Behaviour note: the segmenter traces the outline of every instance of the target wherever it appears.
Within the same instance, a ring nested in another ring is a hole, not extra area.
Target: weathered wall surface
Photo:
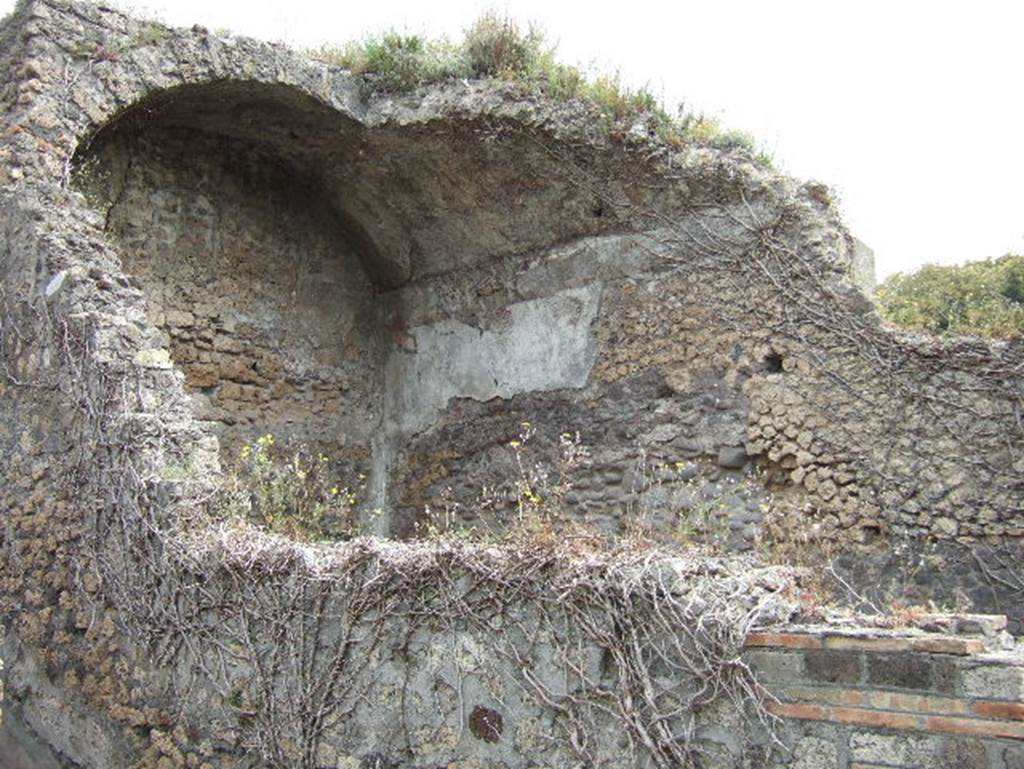
[[[144,133],[110,137],[98,144],[80,170],[81,184],[93,195],[93,204],[105,214],[105,231],[120,245],[125,270],[142,281],[150,321],[166,335],[160,346],[184,373],[197,418],[216,422],[223,449],[230,450],[262,433],[299,437],[335,457],[346,452],[368,454],[369,441],[380,420],[383,371],[382,331],[375,321],[374,290],[334,213],[321,202],[318,186],[257,147],[186,129],[159,130],[148,126]]]
[[[768,708],[792,724],[803,723],[803,736],[795,739],[791,765],[803,769],[838,766],[848,769],[872,769],[879,767],[962,769],[1011,769],[1024,760],[1022,712],[1020,704],[1024,674],[1017,658],[1004,652],[985,652],[983,639],[927,636],[901,637],[897,634],[843,633],[834,629],[818,632],[798,628],[797,632],[755,633],[748,640],[747,661],[759,671],[761,680],[780,699]]]
[[[559,491],[559,515],[607,531],[803,555],[830,549],[861,591],[918,602],[967,596],[1021,620],[1021,346],[914,338],[886,331],[849,279],[855,251],[824,187],[796,182],[707,147],[664,147],[633,132],[606,136],[584,106],[546,104],[499,83],[442,84],[404,97],[365,99],[351,75],[269,44],[159,28],[96,6],[26,1],[1,29],[0,284],[0,590],[9,690],[29,731],[78,766],[334,766],[621,765],[622,752],[667,768],[702,756],[713,766],[876,766],[867,744],[909,744],[902,767],[928,766],[922,755],[958,755],[962,745],[903,700],[846,727],[831,696],[877,701],[870,649],[857,656],[857,676],[809,699],[813,723],[780,728],[791,754],[770,750],[750,680],[735,660],[752,626],[789,618],[800,591],[785,576],[731,560],[690,574],[660,550],[626,573],[573,537],[539,552],[413,544],[297,545],[211,515],[208,504],[238,443],[268,431],[329,449],[348,473],[367,470],[382,533],[414,534],[427,506],[458,526],[508,528],[517,514],[516,482],[537,462],[557,477],[566,436],[588,447]],[[961,664],[956,684],[921,679],[918,695],[960,698],[942,718],[973,718],[965,755],[991,769],[1017,766],[1016,695],[969,689]],[[778,670],[800,669],[780,685],[824,686],[801,653],[782,650]],[[718,628],[708,639],[685,635],[695,627]],[[727,683],[693,696],[708,679]]]

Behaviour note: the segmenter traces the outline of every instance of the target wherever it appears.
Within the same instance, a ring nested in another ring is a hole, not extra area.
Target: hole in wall
[[[782,373],[784,369],[784,363],[782,355],[776,352],[772,352],[764,357],[764,370],[768,373]]]

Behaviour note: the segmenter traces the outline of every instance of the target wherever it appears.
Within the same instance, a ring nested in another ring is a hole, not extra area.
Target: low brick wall
[[[775,701],[769,707],[781,720],[793,747],[790,766],[800,769],[865,769],[873,768],[930,769],[1024,769],[1024,655],[1003,632],[1005,618],[983,617],[948,618],[931,626],[953,632],[847,630],[833,627],[797,628],[751,635],[745,657]]]

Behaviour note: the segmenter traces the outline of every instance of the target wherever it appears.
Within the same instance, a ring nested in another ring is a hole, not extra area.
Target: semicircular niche
[[[330,204],[315,165],[318,141],[343,142],[352,125],[338,114],[289,89],[239,84],[181,89],[161,95],[126,112],[98,132],[76,155],[75,184],[104,216],[106,233],[121,253],[124,270],[142,282],[150,321],[163,332],[173,362],[184,372],[196,417],[211,424],[228,456],[260,434],[271,433],[342,458],[351,470],[368,468],[370,439],[379,425],[384,351],[375,305],[376,291],[357,228]]]
[[[481,117],[427,115],[419,120],[358,120],[289,86],[226,81],[165,90],[126,110],[94,134],[75,155],[75,182],[105,218],[106,234],[121,253],[124,270],[142,282],[152,323],[165,334],[167,347],[193,396],[194,414],[214,427],[226,456],[263,433],[274,433],[338,458],[342,477],[368,476],[367,504],[391,509],[383,530],[406,533],[422,504],[413,485],[400,478],[414,437],[437,432],[442,452],[467,448],[440,430],[453,404],[503,399],[535,391],[573,390],[585,386],[597,351],[590,328],[599,304],[599,263],[585,247],[573,268],[546,270],[546,259],[568,244],[630,228],[615,208],[604,209],[591,186],[580,183],[551,137]],[[614,158],[580,158],[599,177],[615,165]]]

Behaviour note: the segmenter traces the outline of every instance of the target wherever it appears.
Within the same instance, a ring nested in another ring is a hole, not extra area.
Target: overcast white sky
[[[302,46],[343,41],[385,28],[455,37],[485,9],[497,9],[523,22],[538,21],[558,44],[563,60],[619,71],[628,82],[650,85],[673,108],[679,101],[756,135],[775,156],[777,165],[796,176],[822,180],[836,189],[851,230],[875,250],[879,277],[930,261],[946,263],[1024,251],[1024,98],[1022,48],[1024,3],[1014,0],[923,2],[900,0],[708,0],[670,3],[641,0],[620,3],[468,0],[333,2],[306,0],[266,3],[249,0],[151,0],[133,3],[118,2],[177,25],[199,24]],[[10,11],[14,0],[0,0],[0,15]]]

